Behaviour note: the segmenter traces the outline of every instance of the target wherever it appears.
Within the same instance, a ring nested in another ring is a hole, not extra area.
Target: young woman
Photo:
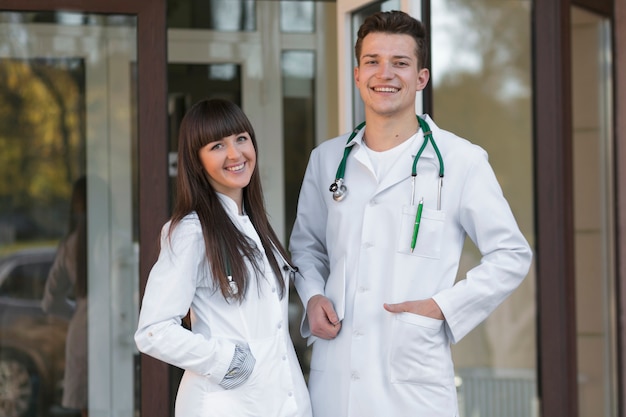
[[[88,368],[87,317],[88,313],[87,296],[87,245],[86,241],[87,179],[83,175],[74,183],[70,204],[70,212],[68,232],[60,243],[52,266],[48,275],[42,301],[42,309],[49,314],[59,316],[69,320],[68,332],[66,339],[62,403],[63,407],[81,410],[81,416],[86,417],[88,413]]]
[[[286,416],[309,417],[312,413],[305,383],[288,330],[288,284],[295,270],[267,219],[257,163],[257,143],[251,123],[239,107],[225,100],[211,99],[197,102],[183,118],[179,134],[178,169],[176,203],[172,217],[162,229],[160,256],[150,272],[143,300],[135,340],[140,351],[185,370],[176,399],[175,413],[176,417],[247,416]],[[191,320],[190,331],[180,324],[189,311]]]

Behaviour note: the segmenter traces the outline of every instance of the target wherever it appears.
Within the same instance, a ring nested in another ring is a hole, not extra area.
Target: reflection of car
[[[67,321],[45,314],[40,306],[47,276],[54,259],[55,247],[21,250],[0,258],[0,417],[46,416],[51,405],[58,402],[63,374],[65,340],[67,332]]]

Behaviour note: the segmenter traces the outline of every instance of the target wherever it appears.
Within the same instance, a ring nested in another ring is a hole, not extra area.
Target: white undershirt
[[[365,140],[363,140],[363,144],[371,163],[376,177],[379,183],[387,174],[390,170],[397,162],[401,155],[406,151],[416,138],[417,133],[395,147],[394,147],[385,151],[375,151],[369,148]]]

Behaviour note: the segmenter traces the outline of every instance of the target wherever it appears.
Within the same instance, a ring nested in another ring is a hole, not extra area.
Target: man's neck
[[[419,129],[419,123],[414,115],[408,115],[401,118],[387,118],[376,115],[368,115],[366,118],[366,123],[364,139],[368,147],[373,150],[380,152],[388,150],[397,146],[413,136]]]

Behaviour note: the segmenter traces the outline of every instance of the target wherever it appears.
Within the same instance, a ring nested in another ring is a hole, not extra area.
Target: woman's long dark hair
[[[220,99],[204,99],[193,105],[183,118],[179,131],[177,188],[176,193],[176,201],[171,220],[169,234],[171,238],[174,229],[186,215],[195,211],[199,218],[205,243],[207,256],[215,285],[227,299],[232,298],[242,301],[245,297],[249,279],[245,259],[251,263],[258,279],[263,270],[263,263],[259,248],[234,225],[221,203],[199,158],[199,150],[210,143],[232,135],[246,132],[250,135],[257,156],[258,148],[253,127],[244,112],[234,103]],[[265,253],[276,277],[281,299],[285,294],[286,290],[278,260],[274,254],[273,247],[291,265],[289,256],[277,237],[268,220],[261,186],[258,159],[249,183],[243,190],[243,200],[244,208],[259,236]],[[231,275],[239,290],[236,294],[231,291],[227,275],[227,263],[229,264]]]
[[[73,187],[70,205],[70,214],[67,237],[74,232],[75,236],[74,244],[75,264],[76,281],[74,284],[75,297],[80,298],[84,298],[87,294],[87,227],[86,223],[87,201],[87,178],[83,176],[75,181]]]

